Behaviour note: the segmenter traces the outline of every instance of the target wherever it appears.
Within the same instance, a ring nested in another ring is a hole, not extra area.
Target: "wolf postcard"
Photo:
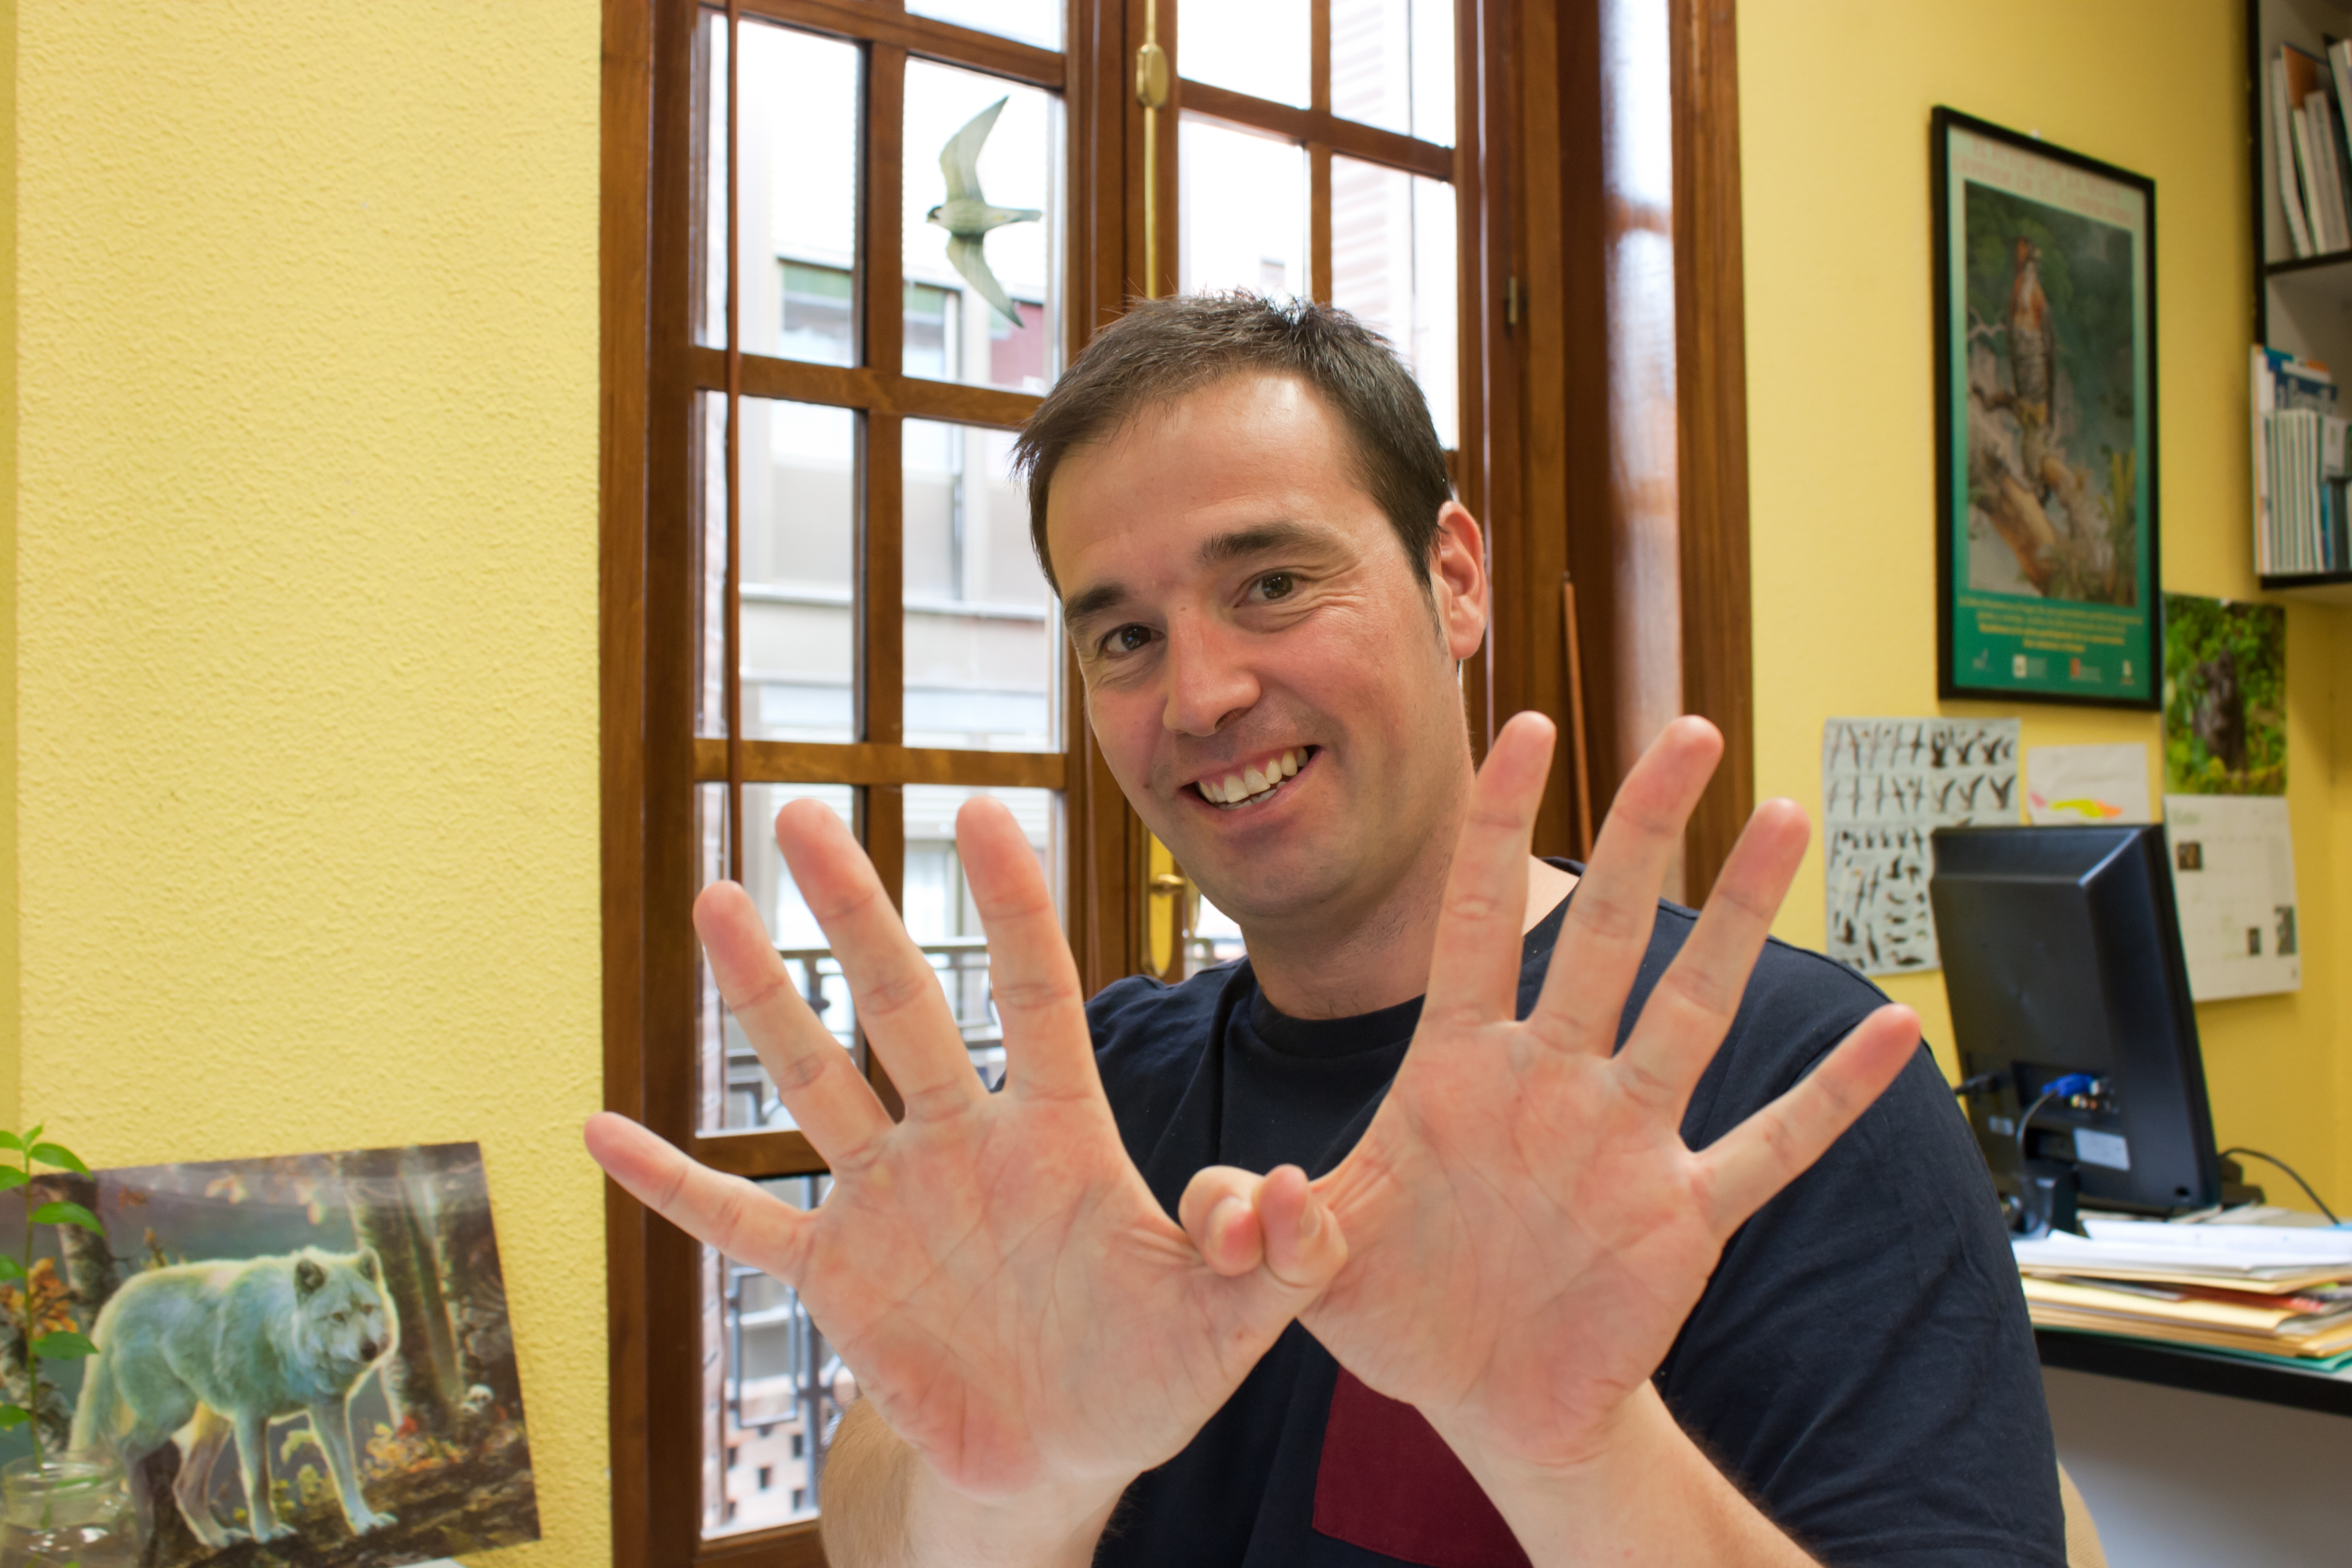
[[[27,1407],[21,1338],[29,1289],[37,1332],[71,1326],[89,1335],[100,1351],[85,1363],[44,1362],[44,1442],[113,1450],[124,1462],[145,1531],[145,1568],[390,1568],[538,1539],[539,1528],[520,1382],[479,1145],[464,1143],[47,1175],[28,1188],[35,1202],[77,1201],[99,1215],[106,1235],[57,1226],[62,1256],[39,1258],[25,1285],[0,1289],[0,1377]],[[0,1226],[22,1223],[15,1192],[0,1199]]]

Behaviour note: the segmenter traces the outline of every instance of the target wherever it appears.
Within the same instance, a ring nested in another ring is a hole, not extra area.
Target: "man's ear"
[[[1482,530],[1474,517],[1457,502],[1450,500],[1441,509],[1429,561],[1432,596],[1441,632],[1454,661],[1467,659],[1482,647],[1486,629],[1488,589]]]

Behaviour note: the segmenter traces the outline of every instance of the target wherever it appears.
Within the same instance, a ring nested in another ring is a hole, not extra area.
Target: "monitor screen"
[[[2219,1202],[2220,1174],[2162,830],[2158,826],[1952,827],[1934,833],[1930,897],[1963,1075],[1996,1077],[1996,1087],[1968,1098],[1969,1118],[1995,1177],[2007,1188],[2016,1182],[2021,1117],[2025,1158],[2074,1162],[2084,1204],[2158,1214]]]

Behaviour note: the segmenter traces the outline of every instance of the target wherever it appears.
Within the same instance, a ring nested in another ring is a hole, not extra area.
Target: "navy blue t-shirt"
[[[2063,1567],[2063,1529],[2052,1439],[2027,1314],[1989,1176],[1947,1086],[1924,1048],[1875,1105],[1813,1166],[1738,1231],[1654,1380],[1682,1426],[1766,1512],[1825,1563]],[[1523,1561],[1475,1485],[1415,1414],[1363,1389],[1296,1322],[1185,1450],[1132,1484],[1095,1555],[1098,1568],[1505,1568]],[[1171,988],[1139,977],[1108,985],[1087,1007],[1100,1069],[1127,1150],[1171,1215],[1193,1173],[1216,1163],[1264,1173],[1287,1162],[1317,1176],[1332,1169],[1361,1136],[1400,1064],[1421,1011],[1419,999],[1355,1018],[1308,1022],[1275,1012],[1243,959]],[[1884,998],[1871,984],[1821,956],[1772,942],[1759,961],[1729,1036],[1697,1087],[1681,1128],[1687,1143],[1703,1148],[1790,1086]],[[1367,1485],[1348,1471],[1387,1439],[1325,1440],[1336,1391],[1350,1422],[1384,1405],[1422,1434],[1410,1463],[1390,1463]],[[1696,917],[1664,903],[1623,1018],[1619,1044]],[[1518,1012],[1532,1008],[1562,924],[1565,902],[1526,936]]]

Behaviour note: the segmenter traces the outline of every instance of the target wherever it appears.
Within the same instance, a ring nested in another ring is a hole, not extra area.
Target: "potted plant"
[[[69,1291],[50,1260],[33,1258],[38,1226],[80,1226],[103,1237],[103,1227],[89,1208],[68,1200],[34,1203],[28,1191],[23,1254],[0,1250],[0,1279],[15,1310],[7,1314],[21,1348],[25,1403],[0,1403],[0,1430],[26,1427],[33,1453],[0,1468],[0,1568],[110,1568],[135,1561],[136,1543],[123,1470],[111,1452],[78,1452],[42,1443],[44,1400],[58,1401],[40,1375],[41,1362],[82,1359],[98,1350],[71,1319]],[[38,1164],[88,1177],[88,1166],[67,1147],[42,1140],[43,1126],[20,1135],[0,1131],[0,1192],[29,1187]]]

